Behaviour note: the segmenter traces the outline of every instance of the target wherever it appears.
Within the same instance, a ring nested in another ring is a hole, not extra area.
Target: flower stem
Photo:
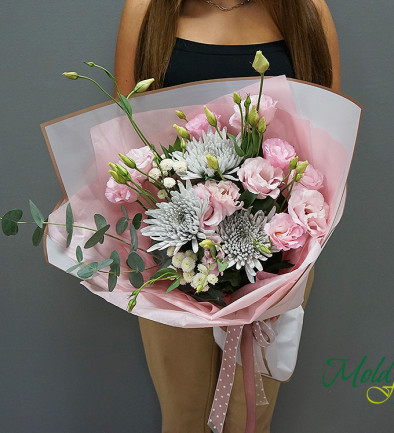
[[[257,108],[257,113],[259,110],[260,104],[262,93],[264,77],[264,73],[262,73],[261,76],[259,91],[259,93],[257,105],[256,110]]]

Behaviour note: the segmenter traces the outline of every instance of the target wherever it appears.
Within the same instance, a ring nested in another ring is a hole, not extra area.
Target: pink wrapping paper
[[[269,318],[294,308],[302,303],[305,284],[309,270],[320,254],[323,239],[319,241],[310,238],[303,248],[289,252],[288,257],[296,266],[282,275],[274,275],[266,278],[267,274],[259,273],[255,284],[248,284],[228,298],[230,304],[222,308],[207,302],[198,302],[185,293],[175,290],[166,295],[167,282],[160,282],[151,287],[144,288],[138,298],[133,314],[173,326],[188,327],[203,327],[239,325]],[[275,118],[269,125],[264,138],[278,137],[286,140],[294,146],[301,160],[307,160],[324,174],[325,180],[322,192],[330,208],[329,226],[333,225],[343,194],[343,178],[347,176],[349,153],[341,143],[333,138],[327,131],[314,127],[309,120],[300,118],[291,91],[285,76],[265,80],[264,93],[279,101]],[[90,162],[98,167],[96,179],[70,198],[76,224],[94,227],[93,217],[96,212],[104,215],[111,227],[108,233],[116,235],[115,228],[116,222],[122,215],[120,207],[107,201],[104,195],[105,187],[108,177],[108,162],[118,162],[118,153],[126,153],[131,149],[142,145],[125,115],[92,127],[91,135],[96,160]],[[149,140],[159,148],[159,144],[166,146],[173,143],[176,133],[171,124],[180,122],[172,108],[134,114],[134,119]],[[81,283],[89,289],[120,308],[126,309],[130,293],[134,290],[124,275],[119,278],[117,286],[113,292],[108,292],[106,276],[98,275]],[[74,258],[77,245],[83,245],[92,233],[74,228],[74,236],[69,248],[65,250],[66,234],[62,227],[50,226],[48,236],[69,257]],[[120,243],[107,238],[104,243],[84,252],[85,260],[98,261],[108,258],[113,249],[117,249],[123,263],[127,257],[129,251]],[[228,125],[228,120],[233,112],[232,95],[227,95],[206,103],[209,109],[221,115],[220,121],[222,125]],[[50,221],[57,222],[65,220],[66,203],[50,214]],[[203,111],[202,106],[175,107],[181,110],[190,118]],[[258,93],[258,83],[238,91],[243,96]],[[142,211],[138,204],[127,204],[129,216]],[[139,236],[140,247],[147,249],[151,243],[147,237]],[[152,257],[141,252],[147,267],[154,265]],[[153,270],[143,272],[146,280],[153,272]],[[228,132],[237,133],[230,126]]]

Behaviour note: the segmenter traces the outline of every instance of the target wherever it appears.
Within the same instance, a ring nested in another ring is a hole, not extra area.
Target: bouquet
[[[64,189],[65,197],[47,221],[31,201],[30,207],[36,226],[32,242],[38,245],[48,225],[45,247],[48,261],[82,278],[85,286],[117,306],[144,317],[174,326],[191,327],[228,327],[223,341],[224,357],[240,348],[244,371],[251,371],[244,385],[252,389],[256,379],[262,392],[259,373],[265,370],[260,348],[274,345],[275,333],[268,319],[293,310],[301,304],[308,273],[340,218],[344,203],[345,189],[361,111],[354,103],[326,89],[280,77],[263,80],[269,64],[259,51],[252,66],[261,74],[261,80],[222,80],[143,94],[152,80],[143,80],[127,97],[120,94],[114,102],[42,126]],[[11,210],[2,217],[4,234],[16,234],[22,214],[20,210]],[[214,431],[220,431],[225,415],[213,419],[214,406],[208,423]],[[228,377],[230,387],[235,368],[235,363],[223,367],[223,377]],[[219,380],[216,398],[224,394],[224,381]],[[99,83],[76,73],[64,73],[70,79],[82,78]],[[88,66],[101,68],[117,84],[111,72],[89,61]],[[251,419],[256,398],[248,401]],[[260,392],[256,402],[265,404],[264,393]],[[253,358],[261,361],[255,370]]]

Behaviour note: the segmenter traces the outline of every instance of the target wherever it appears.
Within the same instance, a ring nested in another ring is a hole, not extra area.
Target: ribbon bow
[[[258,372],[253,350],[254,339],[260,347],[267,347],[275,340],[275,334],[272,328],[265,321],[256,321],[251,324],[228,327],[224,346],[221,366],[211,410],[208,421],[208,425],[214,433],[222,433],[229,402],[235,374],[237,352],[240,348],[243,371],[244,385],[247,410],[247,418],[246,422],[245,433],[254,433],[256,420],[256,405],[269,404],[265,394],[261,376]]]

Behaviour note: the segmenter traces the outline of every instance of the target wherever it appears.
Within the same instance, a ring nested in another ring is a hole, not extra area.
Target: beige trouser
[[[140,318],[139,321],[147,362],[159,400],[162,414],[162,433],[211,433],[207,423],[212,402],[221,361],[221,351],[214,341],[211,328],[186,329],[168,326],[149,320]],[[224,427],[224,433],[243,433],[245,428],[246,410],[243,382],[242,367],[237,365],[235,378],[229,406]],[[263,376],[264,388],[269,404],[261,406],[257,406],[256,433],[269,433],[271,421],[279,388],[280,382]],[[305,294],[304,307],[308,298],[313,279],[313,268],[309,277]]]

